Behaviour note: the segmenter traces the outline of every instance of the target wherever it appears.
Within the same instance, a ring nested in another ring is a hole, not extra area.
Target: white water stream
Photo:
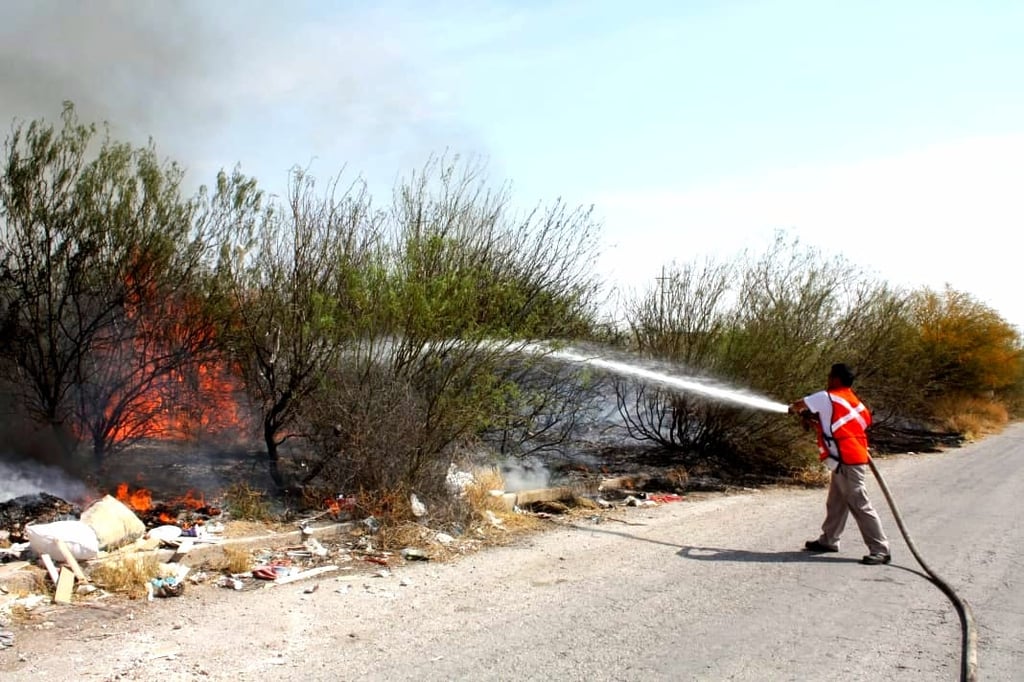
[[[719,402],[729,403],[764,411],[779,413],[787,413],[788,405],[743,390],[730,388],[691,377],[676,376],[644,367],[598,356],[588,355],[573,349],[553,349],[537,344],[528,344],[524,350],[560,360],[587,365],[615,373],[622,376],[633,377],[649,383],[655,383],[678,391],[698,394]]]

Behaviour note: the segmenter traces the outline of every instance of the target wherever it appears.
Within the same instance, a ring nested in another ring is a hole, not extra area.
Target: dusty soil
[[[892,540],[894,563],[872,568],[857,563],[864,549],[851,523],[839,554],[811,556],[797,549],[815,534],[822,514],[824,490],[777,487],[696,495],[654,507],[620,508],[546,520],[546,529],[448,561],[396,561],[386,575],[380,565],[354,560],[337,572],[300,583],[237,592],[208,583],[189,587],[182,597],[130,601],[112,598],[92,606],[42,607],[13,627],[14,646],[0,651],[0,675],[10,680],[287,680],[722,679],[955,680],[959,670],[959,622],[947,598],[921,575],[876,487],[870,491]],[[1024,587],[1019,567],[1024,560],[1024,527],[1019,521],[1024,490],[1024,426],[1017,425],[986,441],[943,453],[885,458],[879,465],[899,502],[917,545],[932,566],[973,606],[979,629],[980,679],[1013,679],[1024,666]]]

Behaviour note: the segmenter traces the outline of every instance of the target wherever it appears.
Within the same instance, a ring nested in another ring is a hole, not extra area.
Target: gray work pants
[[[879,517],[868,498],[866,488],[866,476],[868,465],[847,465],[843,464],[832,474],[826,504],[826,517],[822,527],[822,533],[819,542],[831,547],[837,547],[848,517],[852,513],[870,553],[889,554],[889,543],[881,525]]]

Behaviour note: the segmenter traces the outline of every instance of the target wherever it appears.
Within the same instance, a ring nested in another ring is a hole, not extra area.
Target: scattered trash
[[[148,530],[147,537],[167,542],[176,540],[182,536],[182,530],[180,527],[172,525],[164,525]]]
[[[14,646],[14,640],[15,636],[13,632],[8,630],[0,630],[0,648],[6,648]]]
[[[149,584],[149,588],[152,594],[160,598],[181,596],[184,591],[184,582],[176,576],[164,578],[153,578]]]
[[[401,556],[408,561],[426,561],[430,559],[427,553],[422,550],[414,548],[405,548],[401,550]]]
[[[57,542],[63,542],[76,560],[80,561],[95,558],[99,551],[99,542],[96,534],[91,526],[81,521],[68,520],[42,524],[25,526],[25,531],[32,550],[37,555],[47,554],[53,556],[61,556]]]
[[[380,529],[380,522],[372,516],[369,516],[362,521],[363,525],[367,527],[372,534],[376,534]]]
[[[446,476],[446,484],[450,491],[460,495],[464,495],[467,488],[475,483],[475,479],[472,473],[458,470],[456,463],[451,463]]]
[[[132,510],[119,500],[109,495],[105,496],[87,508],[81,515],[81,522],[90,527],[97,539],[99,549],[106,550],[115,549],[134,542],[143,536],[146,532],[145,526]],[[91,558],[75,556],[79,559]]]
[[[313,556],[322,557],[327,556],[328,552],[327,548],[322,545],[316,538],[308,538],[304,544],[304,546]]]
[[[501,528],[504,526],[503,522],[493,511],[489,510],[485,510],[485,513],[491,525],[497,528]]]
[[[319,587],[319,583],[317,583],[304,589],[303,592],[305,594],[311,594],[317,591]]]
[[[411,511],[415,517],[420,518],[427,514],[427,509],[414,492],[410,496]]]
[[[333,565],[327,565],[314,568],[304,571],[293,573],[287,576],[281,577],[274,581],[274,584],[286,584],[313,577],[337,570],[339,566]]]
[[[200,572],[193,573],[188,576],[188,580],[192,583],[197,585],[205,582],[209,579],[209,575],[205,572],[200,571]]]
[[[0,547],[0,563],[4,563],[9,561],[21,559],[22,555],[30,549],[30,543],[25,542],[23,543],[15,543],[8,547]]]
[[[251,573],[252,577],[258,579],[272,581],[285,574],[287,567],[279,566],[260,566],[253,569]]]
[[[244,586],[243,582],[239,579],[234,577],[224,576],[217,583],[220,587],[229,588],[238,591],[242,590]]]
[[[454,542],[454,537],[446,533],[438,532],[435,536],[436,541],[441,544],[447,546]]]
[[[0,528],[9,542],[18,543],[26,541],[24,530],[27,525],[77,518],[81,511],[76,505],[44,492],[33,494],[23,495],[0,503]]]
[[[665,503],[683,501],[683,496],[671,493],[659,493],[657,494],[647,494],[647,500],[657,503]]]

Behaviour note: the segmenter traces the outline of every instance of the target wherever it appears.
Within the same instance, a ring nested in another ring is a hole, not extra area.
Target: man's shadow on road
[[[631,533],[605,528],[586,526],[570,523],[565,526],[576,530],[613,535],[632,540],[662,545],[679,549],[675,555],[687,559],[699,561],[708,561],[754,563],[853,563],[857,564],[861,563],[858,558],[837,556],[831,553],[817,553],[799,550],[790,550],[773,552],[738,549],[683,545],[662,540],[640,537]],[[892,564],[890,568],[897,568],[931,581],[926,574],[907,566]]]
[[[658,539],[640,537],[631,533],[608,528],[588,527],[573,523],[565,525],[576,530],[613,535],[636,541],[662,545],[679,549],[676,556],[701,561],[722,561],[776,563],[813,562],[858,563],[857,558],[841,557],[796,550],[792,551],[768,552],[683,545]]]
[[[681,557],[701,561],[722,561],[754,563],[859,563],[859,559],[796,550],[773,552],[694,546],[683,546],[676,554]]]

